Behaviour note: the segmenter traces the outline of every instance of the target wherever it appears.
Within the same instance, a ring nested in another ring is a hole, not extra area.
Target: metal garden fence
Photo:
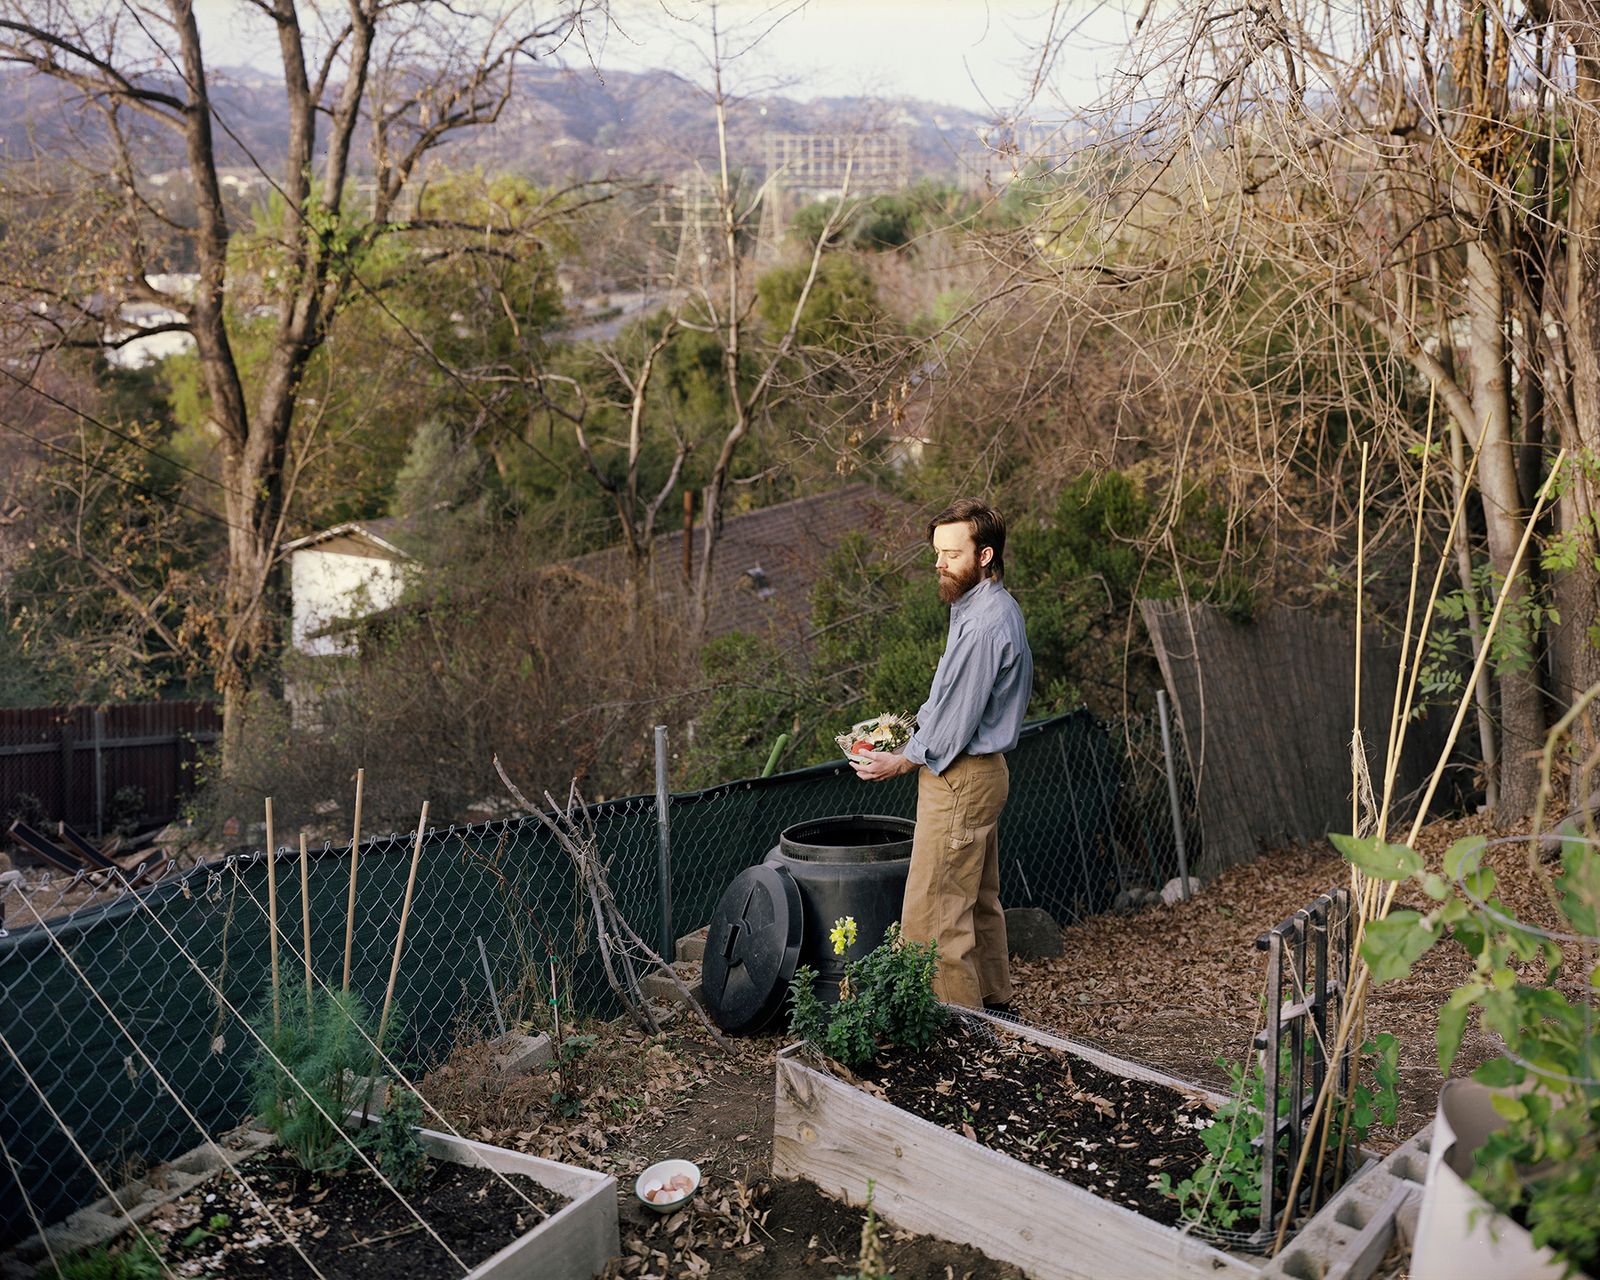
[[[254,1043],[245,1021],[260,1016],[269,979],[266,853],[256,850],[202,864],[179,876],[55,918],[50,906],[78,886],[8,896],[10,933],[0,937],[0,1187],[15,1181],[27,1194],[0,1193],[0,1244],[31,1231],[29,1209],[49,1223],[101,1193],[86,1158],[116,1181],[195,1145],[200,1136],[158,1083],[144,1055],[213,1132],[246,1117]],[[421,1069],[440,1061],[461,1037],[488,1026],[492,1000],[480,950],[486,953],[497,999],[513,1014],[542,1007],[554,960],[564,1003],[597,1016],[614,1012],[566,856],[537,821],[514,820],[430,830],[424,837],[397,994],[403,1060]],[[1159,887],[1178,872],[1174,820],[1159,729],[1153,719],[1106,724],[1082,710],[1029,726],[1011,757],[1011,795],[1001,823],[1002,898],[1072,922],[1104,911],[1129,887]],[[914,816],[914,777],[866,788],[842,762],[669,797],[672,925],[680,935],[706,924],[732,876],[765,856],[783,828],[805,819],[861,811]],[[351,985],[375,1008],[382,1002],[412,851],[411,833],[365,840],[359,852]],[[659,936],[663,901],[656,796],[601,802],[591,811],[619,906],[643,937]],[[351,855],[348,844],[312,850],[307,861],[313,967],[324,981],[341,980]],[[280,960],[285,982],[302,974],[299,854],[281,847],[276,854]],[[1185,775],[1179,791],[1192,854],[1196,843],[1193,796]]]

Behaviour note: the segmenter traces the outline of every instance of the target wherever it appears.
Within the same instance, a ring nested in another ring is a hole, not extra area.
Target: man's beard
[[[954,575],[939,571],[939,598],[944,605],[952,605],[981,580],[984,572],[982,566],[975,564],[965,575]]]

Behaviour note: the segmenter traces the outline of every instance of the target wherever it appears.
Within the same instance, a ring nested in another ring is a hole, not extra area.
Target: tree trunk
[[[1502,263],[1493,245],[1481,237],[1468,243],[1466,293],[1470,335],[1467,357],[1473,378],[1472,399],[1482,437],[1479,479],[1491,563],[1502,580],[1508,609],[1527,594],[1528,565],[1524,564],[1515,579],[1508,576],[1521,534],[1522,516],[1518,473],[1510,436],[1510,400],[1506,369],[1505,295]],[[1498,672],[1501,718],[1500,817],[1514,819],[1531,812],[1537,795],[1538,768],[1531,754],[1543,746],[1544,715],[1535,656],[1528,667]],[[1508,638],[1510,619],[1502,615],[1500,640]]]
[[[1565,31],[1575,54],[1575,91],[1584,108],[1571,115],[1574,134],[1573,177],[1569,194],[1565,306],[1574,418],[1561,443],[1570,451],[1565,487],[1555,506],[1556,529],[1575,542],[1576,564],[1554,576],[1551,595],[1563,622],[1553,630],[1551,650],[1553,694],[1562,708],[1600,681],[1600,532],[1600,339],[1600,118],[1600,4],[1578,3],[1562,6],[1561,15],[1570,24]],[[1573,731],[1585,756],[1595,748],[1591,730],[1581,722]]]

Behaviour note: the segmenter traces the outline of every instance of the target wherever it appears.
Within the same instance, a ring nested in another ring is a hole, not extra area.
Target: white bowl
[[[701,1182],[701,1174],[697,1165],[690,1161],[681,1159],[669,1159],[652,1164],[636,1179],[634,1189],[636,1197],[646,1208],[659,1213],[667,1213],[681,1207],[698,1192]],[[644,1188],[652,1182],[665,1183],[678,1174],[686,1174],[692,1179],[693,1187],[674,1200],[664,1203],[655,1203],[645,1198]]]

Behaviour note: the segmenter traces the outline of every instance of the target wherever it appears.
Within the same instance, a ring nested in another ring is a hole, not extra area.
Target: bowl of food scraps
[[[696,1163],[681,1159],[669,1159],[652,1164],[636,1179],[635,1190],[637,1199],[647,1207],[659,1213],[666,1213],[681,1207],[697,1192],[701,1181],[701,1173]]]

